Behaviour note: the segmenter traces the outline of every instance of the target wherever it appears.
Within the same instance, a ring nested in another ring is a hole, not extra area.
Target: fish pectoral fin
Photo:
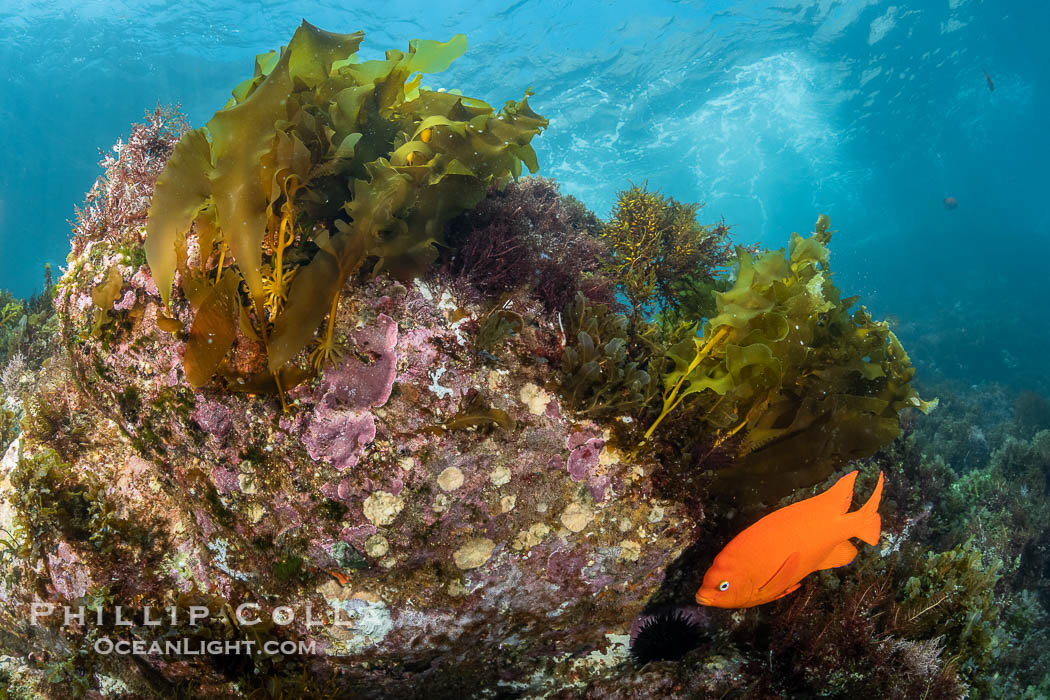
[[[857,553],[856,547],[849,540],[844,540],[833,548],[822,562],[817,567],[818,570],[829,569],[846,565],[853,561]]]
[[[763,585],[759,587],[758,591],[774,591],[784,589],[797,582],[795,576],[798,563],[800,559],[800,555],[797,551],[790,554],[784,561],[776,571]]]
[[[795,584],[786,589],[786,590],[771,600],[776,600],[785,596],[793,592],[799,588],[801,584],[796,582]]]

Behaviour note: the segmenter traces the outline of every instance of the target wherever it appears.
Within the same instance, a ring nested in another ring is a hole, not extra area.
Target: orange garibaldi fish
[[[774,511],[739,533],[715,558],[695,596],[698,604],[726,608],[752,607],[775,600],[796,590],[804,577],[815,571],[842,566],[851,562],[858,552],[848,538],[856,537],[871,545],[878,544],[881,533],[881,518],[878,511],[883,485],[883,475],[881,471],[873,494],[858,511],[847,512],[851,504],[857,470],[840,478],[828,491]]]

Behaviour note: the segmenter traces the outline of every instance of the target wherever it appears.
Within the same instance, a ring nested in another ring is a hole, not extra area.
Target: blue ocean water
[[[836,282],[880,316],[889,316],[923,373],[978,385],[992,381],[1050,390],[1042,358],[1050,333],[1045,311],[1050,225],[1046,188],[1050,137],[1047,132],[1050,7],[1033,2],[821,0],[750,2],[568,2],[564,1],[324,3],[226,2],[6,2],[0,3],[0,153],[0,286],[24,296],[43,285],[43,263],[64,264],[73,209],[98,175],[99,148],[107,148],[157,103],[179,103],[196,126],[226,102],[231,87],[250,74],[255,55],[285,43],[303,18],[332,32],[364,31],[366,60],[417,37],[445,40],[455,33],[466,33],[471,48],[448,71],[427,81],[499,104],[533,87],[533,107],[552,120],[548,131],[535,141],[542,171],[606,217],[618,190],[641,180],[682,201],[703,201],[702,223],[725,219],[739,242],[781,247],[792,231],[809,231],[818,213],[827,213],[838,232],[832,244]]]

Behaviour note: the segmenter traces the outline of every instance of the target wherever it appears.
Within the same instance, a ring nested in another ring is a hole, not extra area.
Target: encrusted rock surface
[[[217,612],[251,602],[265,621],[279,605],[291,608],[293,622],[252,628],[217,622],[214,634],[224,638],[272,638],[313,643],[317,653],[283,661],[321,675],[338,668],[337,686],[364,698],[428,692],[523,693],[578,686],[625,658],[627,630],[664,578],[665,569],[695,537],[695,523],[678,504],[654,498],[648,478],[653,465],[626,457],[595,423],[577,420],[558,404],[548,353],[560,343],[558,326],[537,307],[518,309],[530,322],[494,354],[476,352],[468,329],[484,312],[462,301],[438,277],[406,284],[382,276],[345,291],[336,329],[345,354],[316,377],[286,392],[287,412],[273,393],[252,393],[219,380],[193,391],[182,374],[180,338],[156,327],[161,303],[147,267],[130,265],[110,236],[78,243],[55,303],[65,319],[65,341],[76,383],[65,391],[84,435],[60,456],[75,474],[93,474],[120,521],[142,532],[139,542],[115,541],[104,557],[92,542],[62,540],[21,584],[3,588],[2,602],[25,607],[35,601],[68,606],[104,590],[108,607],[181,606],[203,601]],[[226,669],[204,659],[144,657],[135,677],[144,684],[189,679],[221,695],[245,668]],[[104,311],[95,307],[90,293],[115,268],[124,280],[117,303]],[[63,361],[56,359],[40,379],[46,393],[62,382]],[[494,408],[506,413],[503,426],[470,419],[473,413]],[[46,632],[55,644],[68,643],[57,612]],[[252,347],[239,341],[232,362],[251,362]],[[154,639],[157,631],[138,625],[123,633]],[[22,446],[25,457],[47,448],[29,438]],[[107,312],[101,333],[90,333],[99,313]],[[268,668],[282,671],[280,659],[267,659]],[[17,459],[5,460],[5,477]]]

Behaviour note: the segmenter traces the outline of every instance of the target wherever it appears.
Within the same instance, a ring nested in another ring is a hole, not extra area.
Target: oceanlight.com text
[[[285,641],[269,640],[260,644],[253,640],[199,640],[185,638],[181,639],[149,642],[142,640],[114,640],[103,636],[94,643],[94,651],[99,654],[136,655],[192,656],[197,655],[248,655],[262,653],[268,655],[311,655],[316,653],[314,642],[283,640]]]

